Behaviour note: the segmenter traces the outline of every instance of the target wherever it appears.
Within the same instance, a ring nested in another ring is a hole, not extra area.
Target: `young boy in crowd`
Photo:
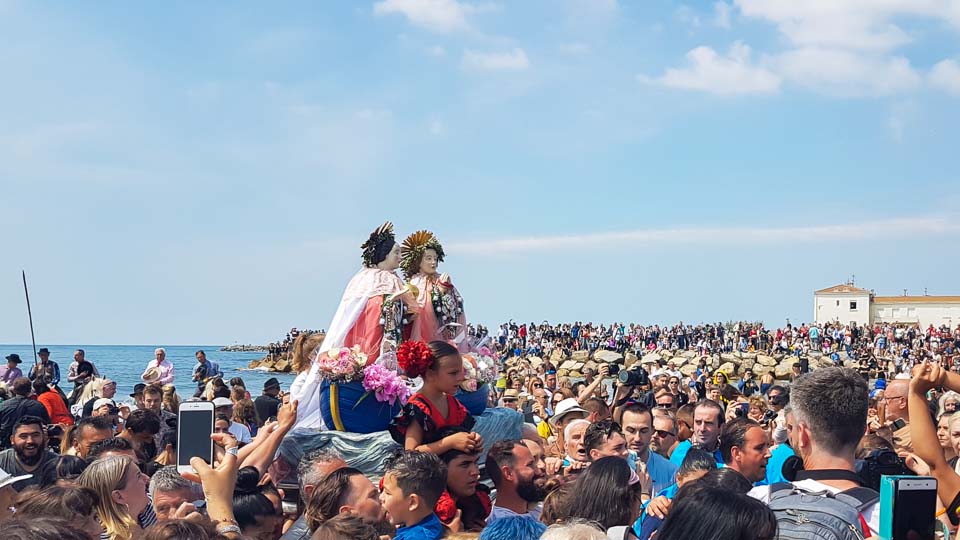
[[[392,524],[398,527],[394,540],[439,540],[444,534],[442,523],[434,512],[434,508],[446,486],[446,466],[436,454],[413,451],[406,451],[394,457],[387,463],[380,500]]]

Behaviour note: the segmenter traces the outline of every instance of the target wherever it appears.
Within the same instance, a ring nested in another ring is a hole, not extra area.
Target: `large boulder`
[[[576,361],[585,362],[589,357],[589,351],[585,350],[577,350],[572,353],[571,359]]]
[[[550,356],[551,363],[557,364],[561,362],[565,357],[562,349],[558,347],[558,348],[554,349]]]
[[[259,367],[266,359],[267,358],[262,358],[260,359],[255,359],[250,361],[248,365],[249,370],[250,369],[255,369]]]
[[[623,357],[622,355],[616,352],[607,350],[600,350],[594,353],[594,359],[599,362],[614,363],[618,363],[622,361]]]
[[[673,357],[674,356],[674,352],[672,350],[668,349],[662,349],[658,350],[658,352],[663,358],[668,359]]]
[[[683,352],[682,355],[680,355],[688,359],[692,359],[697,357],[698,355],[696,351],[687,351]]]
[[[781,380],[788,379],[792,371],[792,363],[782,362],[774,367],[774,373],[776,378]]]
[[[756,355],[756,362],[761,365],[769,367],[776,366],[778,362],[776,359],[770,356],[764,355]]]
[[[732,362],[736,360],[740,360],[738,359],[740,358],[733,353],[722,353],[721,352],[720,357],[724,362]]]
[[[728,376],[728,378],[736,373],[736,365],[732,362],[725,362],[716,370],[725,372]]]
[[[751,352],[742,352],[737,354],[743,359],[749,358],[750,359],[756,359],[757,355],[757,353]]]
[[[641,360],[641,364],[645,367],[650,364],[655,364],[659,366],[660,361],[662,360],[662,356],[655,352],[644,355]]]
[[[756,377],[757,378],[770,372],[775,369],[771,367],[764,366],[757,364],[752,369]]]
[[[285,358],[283,358],[274,363],[273,367],[273,371],[277,372],[286,373],[290,372],[292,368],[292,363]]]
[[[741,370],[745,370],[749,369],[753,370],[756,365],[757,365],[757,361],[750,359],[742,359],[740,366]]]
[[[694,363],[688,363],[687,364],[677,369],[685,376],[688,377],[692,376],[696,373],[697,367]]]
[[[628,369],[638,361],[639,359],[636,354],[630,352],[625,353],[624,365],[625,369]]]

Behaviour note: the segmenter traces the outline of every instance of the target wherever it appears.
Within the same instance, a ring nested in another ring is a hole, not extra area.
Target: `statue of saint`
[[[410,339],[428,342],[436,340],[453,342],[463,351],[467,350],[468,344],[466,338],[467,330],[463,299],[447,274],[438,274],[438,264],[444,260],[444,250],[434,234],[428,231],[418,231],[407,237],[402,244],[400,255],[402,269],[410,284],[417,293],[418,316],[412,323]]]

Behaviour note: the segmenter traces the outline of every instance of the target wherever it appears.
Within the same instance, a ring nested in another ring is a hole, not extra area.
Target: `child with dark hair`
[[[460,520],[464,531],[479,531],[483,529],[492,506],[488,488],[479,482],[480,474],[478,462],[480,451],[468,452],[452,449],[439,456],[446,466],[447,470],[446,488],[435,507],[435,512],[445,525],[449,525],[456,518],[458,510],[461,515]],[[463,428],[457,426],[443,429],[438,436],[442,438],[458,433],[466,432]]]
[[[428,344],[420,341],[409,341],[402,344],[397,353],[399,365],[409,377],[422,377],[424,382],[421,390],[411,396],[399,415],[394,418],[389,429],[392,437],[407,450],[416,450],[434,453],[438,455],[453,449],[466,453],[482,451],[483,441],[479,434],[470,432],[475,422],[466,409],[454,396],[464,379],[463,361],[458,350],[447,342],[433,341]],[[462,427],[463,431],[440,438],[440,431],[451,426]]]
[[[439,457],[431,453],[412,451],[403,451],[387,462],[380,500],[390,521],[398,527],[394,540],[437,540],[443,537],[443,526],[434,509],[446,486],[446,467]]]
[[[233,508],[237,523],[245,537],[256,538],[263,537],[274,538],[281,529],[283,521],[280,496],[275,487],[269,483],[261,485],[261,475],[254,466],[241,467],[237,472],[237,477],[233,497]]]

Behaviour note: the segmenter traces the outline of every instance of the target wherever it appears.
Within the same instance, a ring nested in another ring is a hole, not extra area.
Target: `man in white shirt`
[[[791,386],[787,428],[793,449],[803,462],[803,468],[791,483],[797,488],[810,492],[828,492],[837,493],[862,486],[856,479],[855,455],[857,446],[866,428],[868,404],[868,388],[864,379],[853,369],[831,367],[818,369],[799,377]],[[879,501],[862,511],[862,517],[870,529],[863,536],[877,535],[879,531]],[[771,486],[759,486],[750,491],[750,496],[769,503]],[[860,528],[860,523],[851,523],[852,526]]]

